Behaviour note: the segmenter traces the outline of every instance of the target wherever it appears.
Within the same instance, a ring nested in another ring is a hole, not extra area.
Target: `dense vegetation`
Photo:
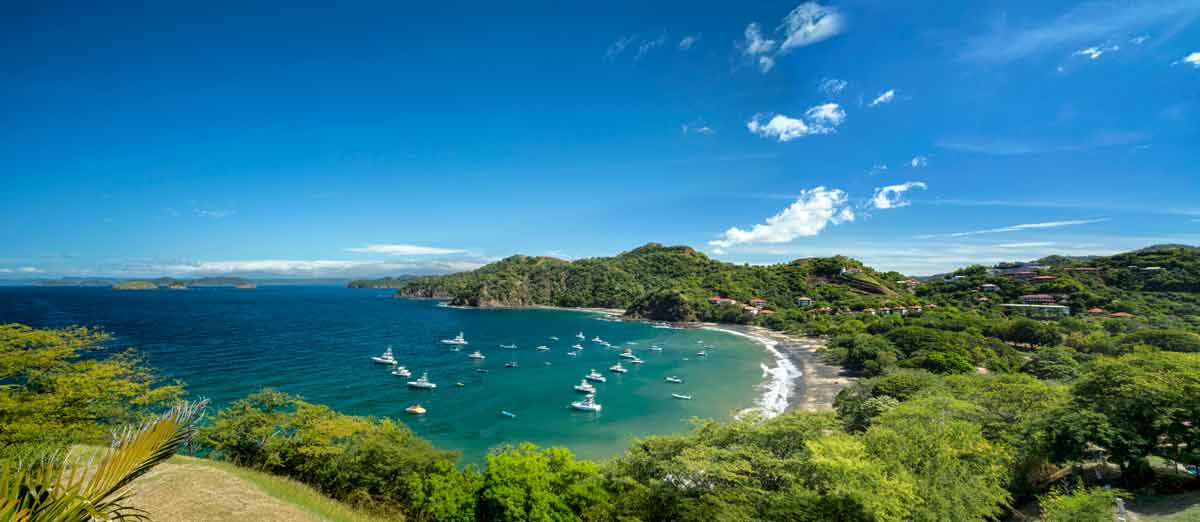
[[[206,277],[194,279],[179,279],[167,277],[152,279],[138,279],[123,281],[113,284],[112,288],[120,290],[149,290],[161,288],[179,289],[197,287],[222,287],[253,288],[257,285],[253,282],[244,278],[220,276],[222,277]]]
[[[396,289],[402,288],[418,276],[397,276],[395,277],[385,277],[377,279],[368,279],[354,280],[347,284],[347,288],[373,288]]]

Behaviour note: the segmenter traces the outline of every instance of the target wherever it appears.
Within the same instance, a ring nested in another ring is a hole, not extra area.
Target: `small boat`
[[[578,332],[575,337],[581,340],[586,339],[586,338],[582,332]]]
[[[677,377],[673,376],[669,376],[664,380],[668,383],[682,384],[683,380]]]
[[[390,374],[401,377],[411,377],[411,371],[403,366],[397,366]]]
[[[517,362],[515,361],[510,361],[505,363],[505,367],[508,368],[518,368],[519,366]]]
[[[631,364],[640,365],[640,364],[644,364],[645,361],[639,358],[634,357],[631,361],[630,359]]]
[[[631,349],[627,348],[618,356],[620,357],[628,359],[637,359],[637,356],[633,353]]]
[[[465,387],[465,384],[461,382],[456,382],[455,385],[457,387]]]
[[[542,352],[548,351],[551,349],[545,345],[541,345],[536,348],[536,350]]]
[[[585,393],[590,394],[594,394],[596,391],[595,387],[588,383],[587,379],[581,379],[580,383],[573,387],[576,391]]]
[[[592,340],[594,342],[601,343],[605,342],[598,336],[595,336]]]
[[[620,373],[625,373],[629,370],[622,366],[620,362],[619,362],[609,368],[609,372]]]
[[[573,357],[577,356],[579,352],[573,351],[569,352],[567,352],[567,355]]]
[[[555,336],[550,336],[549,339],[553,341],[558,341],[559,339],[559,337]]]
[[[419,404],[414,404],[405,409],[405,411],[411,414],[415,414],[419,415],[421,414],[425,414],[427,410]]]
[[[676,399],[687,400],[692,400],[692,396],[691,395],[687,395],[679,394],[672,393],[671,396]]]
[[[468,355],[469,358],[473,359],[477,359],[481,360],[486,358],[485,354],[484,356],[480,351],[475,351]]]
[[[427,376],[427,372],[425,372],[415,381],[411,381],[406,384],[410,387],[425,389],[434,389],[438,386],[436,384],[429,381]]]
[[[591,369],[589,374],[585,375],[585,379],[596,382],[606,382],[606,377],[598,373],[595,369]]]
[[[501,410],[500,414],[509,418],[516,418],[516,415],[513,413],[505,410]]]
[[[579,350],[583,349],[583,346],[580,344],[575,344],[571,347],[577,350]]]
[[[450,349],[451,352],[458,352],[460,351],[460,347],[459,346],[455,346]]]
[[[707,357],[708,353],[707,355],[706,351],[700,351],[696,353],[697,358],[698,357]]]
[[[624,344],[628,345],[638,345],[638,342],[634,341],[629,341]]]
[[[440,342],[444,344],[457,345],[465,345],[470,344],[465,339],[464,333],[460,331],[458,335],[452,339],[444,339]]]
[[[389,365],[396,364],[397,362],[393,354],[392,348],[389,346],[382,355],[378,356],[372,356],[371,359],[374,362],[378,364],[385,364]]]
[[[649,348],[651,351],[662,352],[663,350],[664,349],[660,346],[654,345]]]
[[[594,395],[589,394],[581,401],[575,401],[570,404],[574,409],[583,411],[598,412],[602,410],[602,406],[594,401]]]
[[[500,348],[505,349],[517,349],[517,345],[513,344],[503,345],[499,345]]]
[[[489,370],[488,369],[480,368],[476,368],[475,371],[477,373],[483,373],[485,374],[489,372]]]

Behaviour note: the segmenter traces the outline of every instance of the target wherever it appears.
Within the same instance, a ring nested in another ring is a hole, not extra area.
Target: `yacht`
[[[604,343],[604,342],[599,336],[595,336],[592,340],[593,342],[600,343]]]
[[[390,345],[381,356],[372,356],[371,359],[374,362],[378,364],[385,364],[392,365],[398,363],[394,357],[393,352]]]
[[[480,373],[488,373],[489,371],[489,370],[482,368],[477,368],[476,367],[475,372]]]
[[[475,351],[468,355],[469,358],[473,359],[477,359],[481,360],[486,358],[485,354],[484,356],[480,351]]]
[[[660,346],[654,345],[649,348],[651,351],[662,352],[663,350],[664,349]]]
[[[586,339],[586,338],[582,332],[578,332],[575,337],[578,339],[582,340]]]
[[[542,352],[548,351],[551,349],[545,345],[541,345],[536,348],[536,350]]]
[[[567,352],[567,355],[573,357],[577,356],[579,352],[573,351],[569,352]]]
[[[609,372],[620,373],[625,373],[629,370],[622,366],[620,362],[619,362],[609,368]]]
[[[558,341],[559,339],[559,337],[555,336],[550,336],[549,339],[553,341]]]
[[[595,369],[591,369],[589,374],[586,375],[584,379],[595,382],[606,382],[606,377],[598,373]]]
[[[419,404],[413,404],[404,410],[409,413],[418,415],[426,413],[427,410]]]
[[[581,379],[580,383],[574,386],[574,390],[585,393],[590,394],[594,394],[596,391],[595,387],[588,383],[587,379]]]
[[[571,405],[574,409],[583,411],[598,412],[602,410],[602,406],[594,401],[594,395],[590,394],[583,399],[584,400],[571,402]]]
[[[397,366],[390,374],[401,377],[411,377],[411,371],[403,366]]]
[[[677,377],[673,376],[669,376],[664,380],[668,383],[682,384],[683,380]]]
[[[580,344],[575,344],[571,347],[577,350],[582,350],[584,347]]]
[[[505,363],[505,367],[508,368],[518,368],[519,366],[517,362],[515,361],[510,361]]]
[[[697,352],[696,355],[698,357],[707,357],[708,354],[704,350]]]
[[[500,348],[505,349],[517,349],[517,345],[513,344],[503,345],[499,345]]]
[[[627,348],[619,355],[619,357],[629,359],[637,359],[637,356],[633,353],[631,349]]]
[[[640,365],[640,364],[644,364],[645,361],[639,358],[636,357],[631,360],[630,359],[631,364]]]
[[[460,332],[455,338],[451,339],[444,339],[440,342],[444,344],[457,345],[465,345],[470,344],[465,339],[464,333],[460,331]]]
[[[438,386],[436,384],[429,381],[427,377],[427,372],[423,372],[422,376],[415,381],[409,381],[407,384],[409,387],[427,389],[434,389]]]
[[[686,400],[692,400],[692,396],[691,395],[687,395],[671,393],[672,397],[677,399]]]
[[[465,384],[461,382],[456,382],[455,385],[457,387],[465,387]]]
[[[516,418],[516,414],[513,413],[505,410],[503,410],[499,413],[502,415],[509,418]]]

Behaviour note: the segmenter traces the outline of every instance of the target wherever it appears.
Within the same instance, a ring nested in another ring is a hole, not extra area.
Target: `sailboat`
[[[378,356],[372,356],[371,359],[374,362],[378,364],[384,364],[391,365],[396,364],[396,360],[393,354],[392,348],[389,346],[382,355]]]
[[[461,330],[458,335],[452,339],[444,339],[440,342],[444,344],[457,345],[465,345],[470,344],[465,339],[464,333]]]

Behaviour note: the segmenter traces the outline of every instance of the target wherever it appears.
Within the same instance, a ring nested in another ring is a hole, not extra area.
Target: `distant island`
[[[164,277],[153,279],[139,279],[122,281],[112,284],[111,287],[116,290],[155,290],[159,289],[184,290],[189,288],[210,287],[229,287],[241,289],[252,289],[258,286],[252,281],[238,277],[207,277],[195,279],[180,279]]]
[[[421,276],[404,275],[393,277],[385,277],[377,279],[352,280],[346,287],[351,288],[397,289],[406,287],[409,282]]]

